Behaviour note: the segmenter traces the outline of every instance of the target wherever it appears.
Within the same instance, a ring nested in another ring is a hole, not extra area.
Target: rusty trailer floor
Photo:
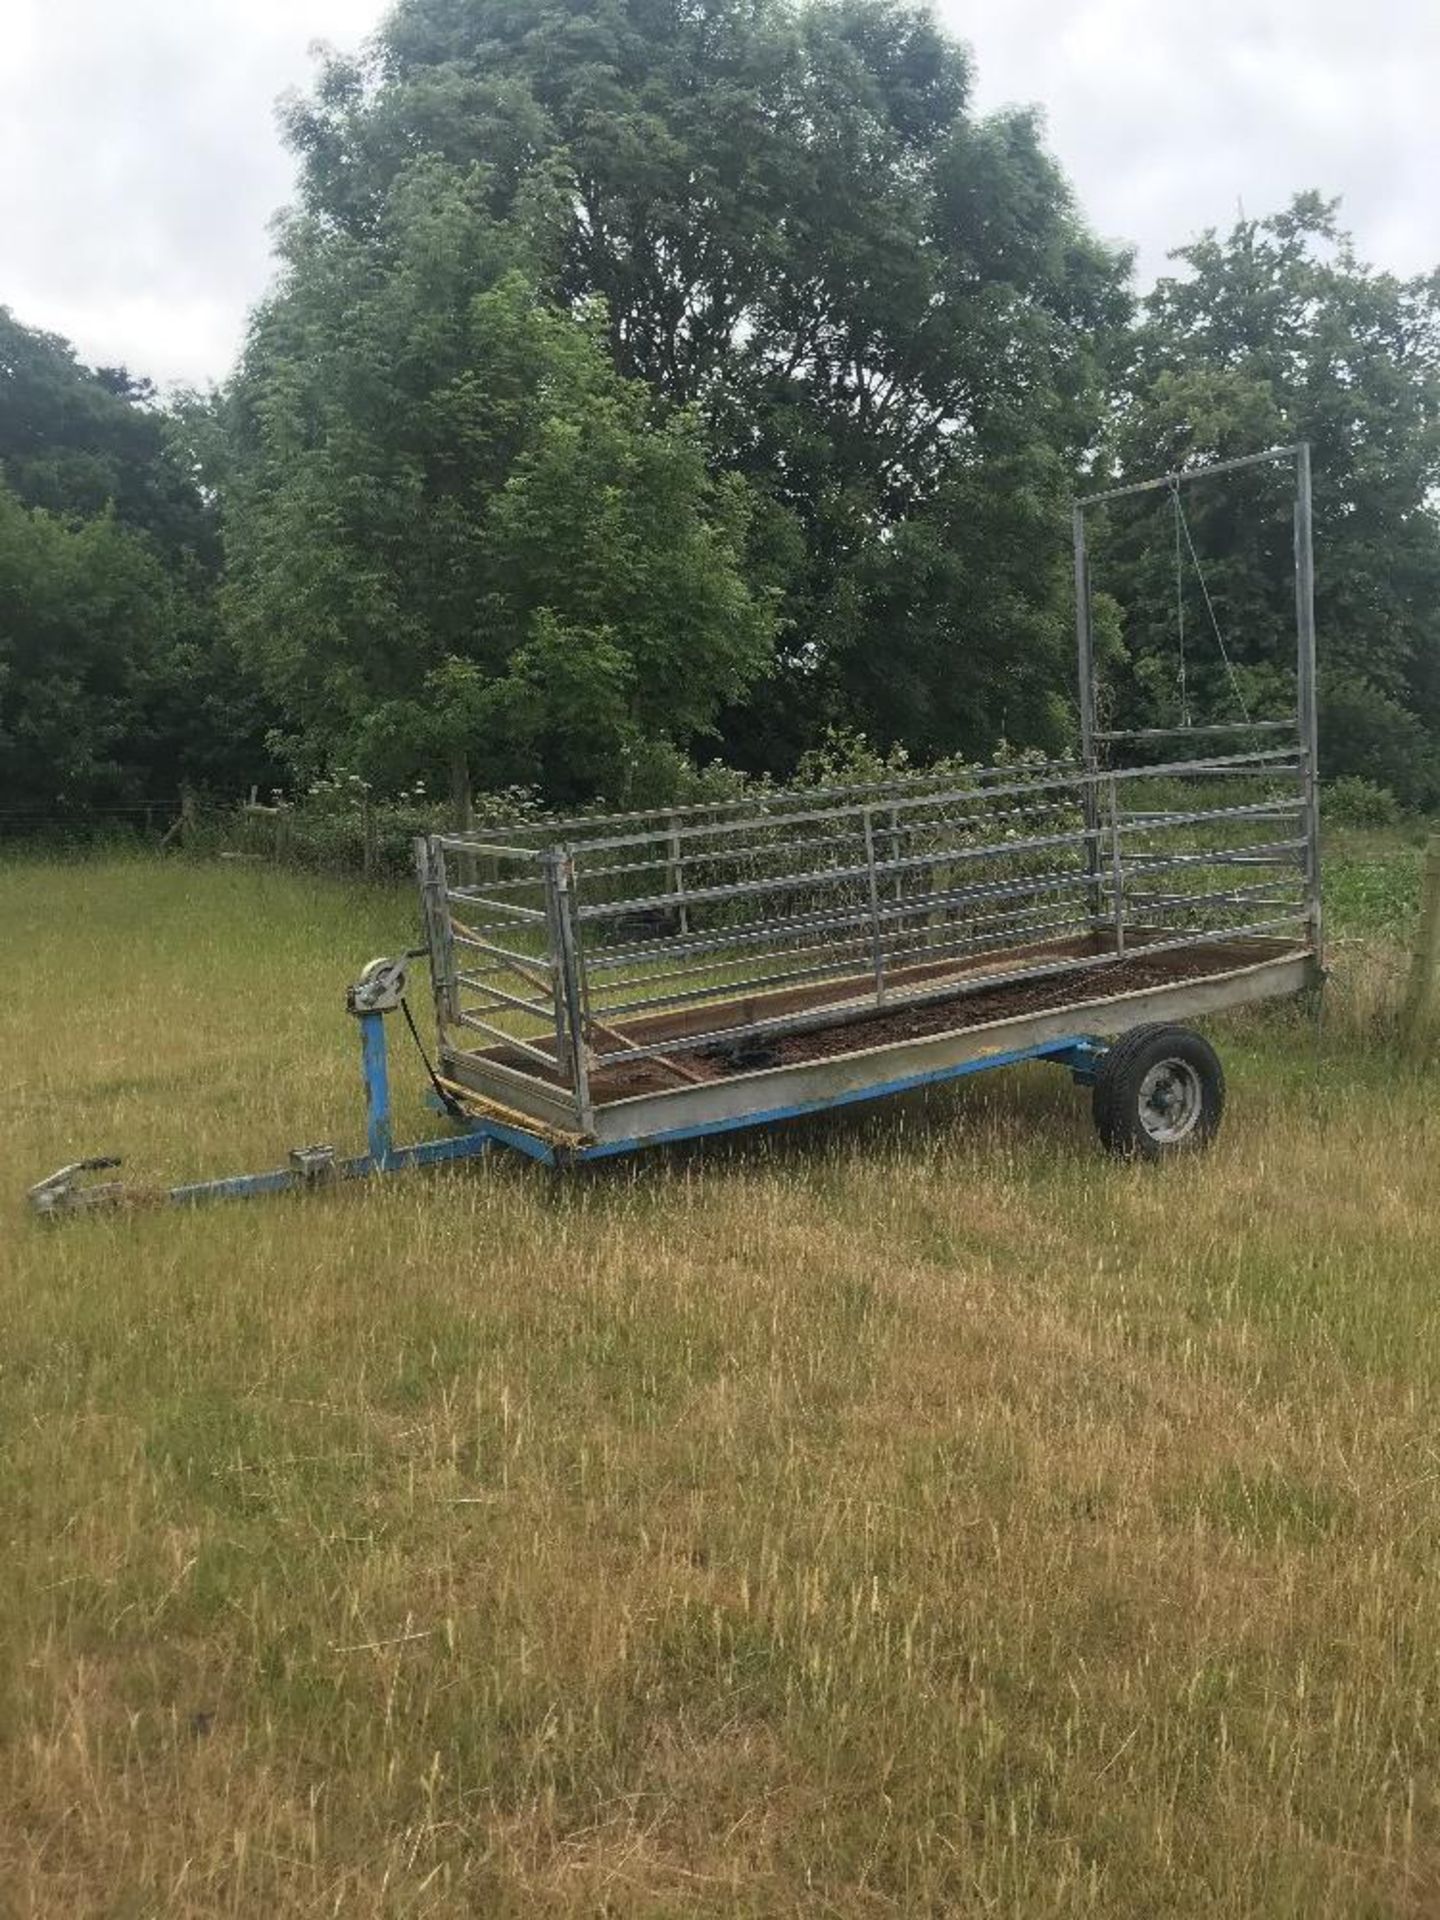
[[[1217,975],[1304,950],[1297,942],[1267,938],[1219,941],[1147,955],[1143,950],[1118,959],[1102,939],[1083,937],[1009,949],[969,963],[940,962],[891,970],[886,977],[888,991],[930,995],[953,979],[955,996],[886,1008],[872,1006],[867,984],[854,977],[750,995],[667,1014],[618,1022],[595,1037],[601,1049],[614,1052],[611,1034],[648,1047],[669,1040],[664,1056],[609,1063],[591,1075],[592,1098],[599,1104],[675,1089],[682,1079],[690,1084],[719,1082],[759,1068],[802,1064],[1030,1014],[1075,1006],[1080,1030],[1085,1002]],[[811,1021],[803,1030],[725,1041],[716,1034],[799,1015]],[[545,1079],[524,1056],[491,1046],[470,1054],[476,1062],[490,1061]],[[1037,969],[1035,978],[984,983],[986,974],[1008,975],[1028,966]],[[1044,967],[1082,961],[1091,955],[1097,964],[1048,974]],[[813,1017],[833,1005],[834,1023],[813,1024]],[[1128,935],[1136,943],[1160,941],[1163,933]]]

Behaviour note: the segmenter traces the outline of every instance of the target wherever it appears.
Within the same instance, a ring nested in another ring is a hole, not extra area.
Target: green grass
[[[0,1206],[0,1912],[23,1914],[1428,1914],[1440,1908],[1440,1314],[1436,1285],[1440,1082],[1381,1046],[1419,865],[1413,846],[1374,836],[1339,841],[1330,876],[1338,978],[1324,1029],[1287,1010],[1217,1023],[1233,1106],[1214,1154],[1158,1173],[1102,1161],[1080,1092],[1045,1069],[986,1077],[957,1092],[562,1180],[508,1159],[309,1198],[38,1225],[23,1215],[20,1187],[68,1157],[115,1147],[137,1181],[269,1166],[299,1140],[360,1144],[355,1034],[340,1001],[361,960],[410,938],[411,900],[243,867],[108,861],[0,866],[8,977],[0,1015],[6,1186]],[[421,1079],[395,1034],[401,1131],[422,1131]]]

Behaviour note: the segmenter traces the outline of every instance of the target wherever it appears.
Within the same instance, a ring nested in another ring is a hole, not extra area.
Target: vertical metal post
[[[383,1013],[366,1012],[359,1015],[362,1067],[365,1084],[367,1115],[367,1151],[378,1169],[387,1167],[393,1148],[393,1132],[388,1075],[387,1051]]]
[[[1099,809],[1096,777],[1098,768],[1095,739],[1096,697],[1084,507],[1077,504],[1072,508],[1072,521],[1078,690],[1082,763],[1085,776],[1082,794],[1088,909],[1092,923],[1098,925],[1101,913],[1099,826]]]
[[[878,900],[878,885],[874,842],[872,810],[867,805],[862,812],[867,864],[868,891],[871,923],[872,964],[874,972],[877,1004],[883,1006],[885,1002],[884,958],[881,937]]]
[[[420,836],[414,842],[415,865],[420,888],[423,926],[427,945],[439,1040],[444,1045],[447,1026],[458,1019],[460,1014],[458,973],[451,920],[447,898],[447,877],[443,852],[434,837]]]
[[[1125,954],[1123,874],[1119,820],[1118,781],[1113,773],[1108,781],[1110,822],[1111,868],[1115,937],[1117,957]]]
[[[542,856],[551,950],[551,968],[556,987],[557,1042],[561,1055],[561,1064],[570,1077],[580,1131],[589,1131],[592,1118],[584,1028],[584,1000],[578,942],[574,917],[573,863],[567,848],[551,848]]]
[[[688,910],[684,898],[684,872],[679,834],[672,814],[670,818],[667,842],[667,891],[678,896],[678,931],[683,936],[688,936],[689,930]]]
[[[1311,458],[1310,444],[1303,442],[1296,447],[1295,552],[1298,709],[1306,848],[1306,902],[1310,941],[1317,963],[1323,966],[1323,920],[1320,881],[1318,719]]]

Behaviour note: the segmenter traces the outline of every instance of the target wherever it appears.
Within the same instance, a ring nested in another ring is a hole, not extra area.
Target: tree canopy
[[[361,250],[382,244],[395,192],[422,152],[456,170],[481,169],[494,219],[528,230],[539,288],[567,312],[602,310],[611,365],[702,422],[713,467],[745,478],[753,501],[747,550],[750,579],[780,593],[778,674],[758,701],[730,705],[724,745],[755,764],[790,760],[829,723],[860,724],[921,751],[989,748],[1002,727],[1055,743],[1066,729],[1056,670],[1067,639],[1062,501],[1069,473],[1098,430],[1106,367],[1126,316],[1125,263],[1089,237],[1029,115],[974,116],[968,55],[920,8],[894,0],[601,0],[597,3],[402,0],[366,61],[332,60],[313,98],[291,108],[290,133],[303,158],[304,215]],[[996,652],[996,623],[1018,611],[1026,643]]]
[[[28,329],[0,307],[0,806],[62,813],[171,797],[180,781],[241,784],[264,777],[272,768],[262,740],[269,717],[257,689],[239,667],[215,611],[221,553],[216,502],[198,483],[178,413],[161,408],[152,389],[120,368],[91,370],[58,337]]]
[[[1440,798],[1440,275],[1403,281],[1366,265],[1318,194],[1190,242],[1138,303],[1127,257],[1091,235],[1032,113],[978,114],[969,53],[913,0],[400,0],[364,53],[323,57],[314,87],[283,111],[301,174],[295,203],[277,224],[278,274],[219,393],[165,399],[121,369],[85,368],[65,342],[0,313],[0,775],[6,800],[77,806],[170,788],[182,777],[229,787],[355,771],[382,788],[448,769],[455,786],[531,784],[553,801],[664,799],[704,759],[784,776],[837,736],[915,760],[1074,744],[1068,497],[1078,489],[1308,438],[1314,451],[1324,767],[1381,778],[1411,805]],[[1166,498],[1101,515],[1093,529],[1107,712],[1122,724],[1167,725],[1204,713],[1288,711],[1293,559],[1283,486],[1256,473],[1187,492],[1183,524]]]
[[[657,407],[647,389],[612,367],[598,310],[559,308],[541,298],[526,265],[533,248],[524,226],[496,224],[488,171],[422,156],[397,173],[374,229],[360,236],[308,214],[285,235],[286,280],[257,318],[230,401],[226,492],[230,606],[248,655],[297,730],[296,760],[336,754],[375,777],[403,777],[437,759],[465,759],[489,785],[542,780],[557,795],[625,791],[646,755],[682,750],[706,736],[722,703],[739,696],[768,665],[773,618],[767,594],[748,583],[742,562],[750,508],[743,480],[711,471],[695,419]]]

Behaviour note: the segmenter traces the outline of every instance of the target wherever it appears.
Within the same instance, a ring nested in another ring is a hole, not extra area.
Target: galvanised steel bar
[[[981,804],[1000,797],[1027,797],[1079,788],[1088,776],[1072,764],[1065,769],[1038,768],[1033,775],[1010,768],[996,769],[997,782],[985,789],[951,784],[935,791],[901,797],[895,807],[916,813],[950,803]],[[779,829],[855,817],[865,802],[855,798],[844,804],[798,809],[775,814],[757,814],[712,825],[676,829],[684,837],[707,835],[717,840],[742,834],[772,835]],[[605,850],[654,844],[652,835],[608,835],[570,843],[570,850],[577,858]],[[1142,778],[1173,770],[1189,770],[1206,763],[1189,760],[1156,767],[1133,770]],[[1213,758],[1212,765],[1242,764],[1263,759],[1264,753],[1252,752]]]
[[[737,957],[708,971],[706,985],[639,999],[619,997],[595,1001],[598,1011],[612,1017],[733,997],[737,994],[809,980],[865,975],[868,940],[864,935],[848,939],[765,956],[780,959],[823,953],[825,957],[811,965],[792,966],[771,973],[756,973],[754,958]],[[977,946],[1032,932],[1083,931],[1090,923],[1058,898],[1045,910],[1019,914],[1013,909],[997,914],[967,916],[964,932],[944,939],[928,928],[922,937],[892,940],[882,948],[886,964],[902,965],[964,952]],[[698,969],[664,976],[671,979],[694,978],[707,971]],[[748,969],[740,979],[717,978],[743,967]],[[658,985],[661,976],[644,976],[644,985]],[[1058,893],[1059,889],[1047,886],[1033,890],[1038,893]],[[633,979],[618,983],[620,988],[640,984]]]
[[[532,863],[537,861],[537,849],[508,845],[460,835],[444,834],[435,837],[443,849],[467,854]],[[538,871],[532,883],[538,883]]]
[[[469,972],[461,970],[458,976],[461,983],[476,993],[482,994],[504,1006],[549,1021],[553,1015],[553,1002],[535,1000],[512,994]]]
[[[476,888],[448,887],[445,894],[446,902],[463,907],[478,905],[493,913],[521,920],[531,924],[543,924],[547,918],[544,909],[525,907],[512,902],[498,900]],[[481,920],[480,925],[488,924]]]
[[[837,963],[833,958],[815,965],[766,974],[749,973],[742,981],[718,981],[705,987],[642,998],[600,1003],[597,1011],[610,1020],[676,1010],[811,981],[853,982],[858,985],[875,975],[863,951],[852,961]],[[1005,927],[986,932],[968,931],[955,937],[894,946],[886,950],[886,962],[897,969],[943,958],[955,959],[990,947],[1020,944],[1025,936],[1085,932],[1091,926],[1087,915],[1058,920],[1056,914],[1067,910],[1059,907],[1049,915],[1005,916]],[[886,1004],[883,991],[877,991],[876,1006]]]
[[[563,1067],[563,1055],[558,1063],[555,1054],[485,1020],[470,1008],[464,1008],[451,1024],[482,1033],[501,1046],[514,1049],[541,1064],[549,1071],[554,1071],[559,1064]]]
[[[1318,719],[1311,456],[1308,442],[1298,446],[1294,533],[1296,589],[1297,671],[1299,694],[1299,729],[1305,761],[1302,788],[1307,817],[1307,880],[1311,943],[1318,965],[1323,966],[1323,919],[1320,882],[1319,853]]]
[[[453,934],[456,943],[472,951],[495,956],[515,970],[523,971],[527,968],[536,971],[547,972],[552,970],[552,963],[548,953],[544,950],[529,954],[520,953],[475,936],[472,930],[452,921]]]
[[[1094,782],[1098,764],[1096,734],[1096,686],[1086,532],[1083,508],[1077,504],[1072,511],[1072,532],[1074,555],[1074,585],[1081,754],[1085,783],[1082,795],[1085,834],[1084,854],[1090,878],[1089,907],[1092,918],[1098,921],[1100,910],[1099,867],[1100,863],[1098,791]]]
[[[685,942],[685,955],[706,954],[712,965],[643,971],[638,977],[648,985],[710,973],[716,960],[740,946],[762,948],[777,937],[810,931],[825,937],[809,946],[790,949],[800,955],[826,945],[826,938],[865,926],[870,918],[868,904],[844,909],[833,909],[756,928],[723,929],[707,940]],[[1082,869],[1048,867],[1025,875],[946,888],[913,900],[883,903],[878,910],[883,924],[900,924],[936,909],[961,911],[976,903],[1015,899],[1087,885],[1090,877]],[[1209,849],[1186,853],[1162,852],[1148,857],[1147,870],[1157,872],[1183,865],[1204,864],[1211,856]],[[626,949],[617,955],[596,953],[588,959],[588,969],[601,974],[633,963],[636,950]],[[664,949],[650,945],[641,958],[664,958]],[[1226,849],[1227,860],[1243,849]]]
[[[1112,775],[1109,782],[1109,833],[1111,857],[1112,905],[1116,951],[1122,955],[1125,950],[1124,897],[1124,881],[1119,821],[1118,783]]]
[[[691,889],[687,895],[692,907],[753,899],[804,889],[813,891],[864,880],[868,870],[865,862],[830,868],[810,868],[800,873]],[[1078,833],[1038,835],[979,845],[946,846],[877,867],[880,874],[923,872],[939,864],[950,865],[997,857],[1011,857],[1069,846],[1079,848],[1089,838],[1088,829]],[[601,903],[577,907],[577,920],[586,923],[602,922],[629,915],[660,912],[675,904],[675,895],[652,894],[622,903]],[[1117,770],[1104,778],[1123,779],[1128,770]]]
[[[1301,450],[1300,444],[1275,448],[1252,455],[1208,463],[1202,467],[1183,469],[1143,481],[1123,485],[1080,498],[1074,503],[1076,511],[1154,491],[1171,489],[1178,484],[1209,479],[1246,469],[1296,458]]]
[[[1183,725],[1122,730],[1097,731],[1093,737],[1098,743],[1138,742],[1168,738],[1226,736],[1235,734],[1280,732],[1295,733],[1297,728],[1297,716],[1291,716],[1283,719],[1239,721],[1198,725]]]
[[[556,959],[557,1009],[563,1010],[566,1072],[574,1098],[577,1122],[582,1131],[588,1130],[592,1116],[585,1028],[586,992],[580,958],[573,886],[574,872],[572,858],[565,849],[549,849],[544,857],[547,903]]]
[[[664,808],[615,813],[601,812],[510,824],[511,834],[532,834],[547,844],[564,838],[576,851],[592,842],[574,837],[585,829],[603,828],[609,834],[616,826],[689,820],[694,831],[706,830],[696,817],[741,813],[747,822],[764,824],[771,818],[766,809],[776,805],[807,804],[835,796],[847,796],[858,803],[858,797],[871,793],[886,801],[899,789],[905,796],[918,795],[928,788],[954,779],[951,770],[887,776],[878,779],[824,787],[762,791],[726,801],[696,803],[683,808]],[[980,765],[967,770],[973,780],[981,783],[1013,776],[1014,768],[1007,765]],[[1073,757],[1058,757],[1035,762],[1035,772],[1061,771],[1078,767]],[[462,835],[448,834],[435,836],[446,844],[467,851],[471,843]],[[533,857],[541,847],[517,848],[515,853]],[[637,844],[658,835],[641,833],[634,836]]]
[[[915,810],[991,798],[1023,798],[1062,792],[1079,793],[1093,787],[1099,772],[1073,771],[1024,780],[1010,779],[979,796],[974,788],[949,788],[899,803]],[[1249,752],[1159,763],[1152,766],[1113,769],[1119,779],[1156,779],[1171,776],[1198,776],[1271,767],[1295,758],[1295,749],[1258,749]],[[778,829],[855,817],[862,802],[849,805],[726,822],[718,827],[692,831],[733,836],[742,833],[773,833]],[[596,852],[629,846],[650,844],[651,836],[609,836],[571,844],[569,851],[584,874],[586,857]],[[682,837],[692,830],[679,829]]]
[[[617,993],[603,1004],[609,1018],[640,1015],[733,998],[738,992],[776,986],[807,978],[863,978],[867,970],[858,954],[848,965],[831,957],[816,966],[748,976],[744,980],[714,979],[711,984],[686,991],[644,995],[628,999],[622,997],[625,985],[652,987],[660,982],[654,975],[617,983]],[[1275,859],[1272,849],[1256,849],[1252,855],[1227,854],[1219,861],[1206,853],[1149,859],[1131,869],[1155,877],[1183,870],[1202,874],[1218,865],[1288,866],[1294,863]],[[962,906],[974,899],[1010,896],[1034,901],[1036,895],[1054,895],[1069,887],[1088,886],[1087,875],[1045,876],[1036,884],[1018,881],[967,889],[953,899]],[[963,932],[952,939],[908,945],[903,951],[957,954],[979,944],[994,944],[991,935],[976,936]],[[1043,929],[1045,922],[1036,918],[1033,904],[1026,915],[1008,917],[1015,936]],[[889,960],[898,964],[901,948],[890,947]],[[896,918],[892,910],[882,910],[882,917]],[[1082,928],[1089,922],[1082,920],[1073,923]]]
[[[1304,856],[1309,843],[1304,837],[1286,841],[1256,844],[1237,850],[1179,853],[1163,856],[1132,856],[1127,865],[1131,873],[1155,873],[1210,866],[1260,865],[1285,866],[1298,864],[1294,856]]]
[[[866,822],[866,882],[870,891],[870,952],[876,973],[876,1001],[885,1005],[885,953],[879,944],[879,883],[876,876],[876,828],[870,809],[867,805],[863,815]]]
[[[453,927],[447,904],[447,884],[443,851],[436,841],[420,837],[414,841],[414,854],[421,895],[422,919],[429,956],[432,989],[438,1031],[443,1035],[446,1025],[459,1011]]]
[[[835,815],[837,831],[823,836],[742,842],[724,847],[690,852],[685,863],[689,868],[748,863],[763,858],[793,860],[799,853],[855,847],[858,862],[859,849],[867,845],[863,817],[852,827],[840,829],[848,815]],[[1031,820],[1041,815],[1073,812],[1076,803],[1062,795],[1052,799],[1035,800],[1025,806],[973,810],[910,823],[916,830],[954,835],[979,825],[991,826],[1006,819]],[[602,879],[666,871],[672,863],[657,858],[596,867],[586,863],[578,869],[581,881],[590,886]],[[668,889],[666,897],[678,902],[688,901],[693,888]],[[978,801],[987,796],[966,796]],[[585,849],[571,849],[582,856]]]

